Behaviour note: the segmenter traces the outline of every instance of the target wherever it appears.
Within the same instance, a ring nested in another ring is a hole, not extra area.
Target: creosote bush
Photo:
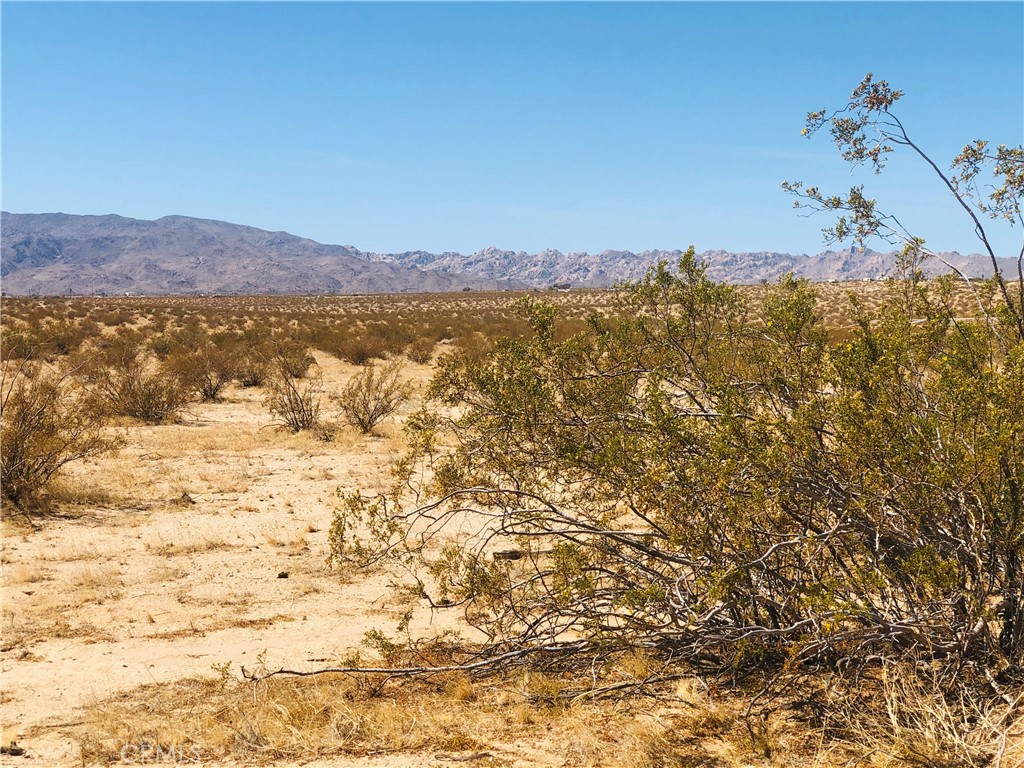
[[[218,338],[212,338],[209,334],[203,333],[185,343],[180,343],[172,347],[168,353],[165,362],[168,369],[187,387],[198,394],[204,402],[216,402],[220,400],[223,390],[238,374],[241,362],[241,353],[237,337],[221,333]]]
[[[264,345],[255,347],[245,346],[239,351],[236,368],[237,378],[240,386],[244,388],[251,388],[263,386],[266,381],[270,371],[270,361],[271,353],[269,347]]]
[[[493,640],[492,654],[523,647],[558,655],[568,667],[602,654],[642,647],[707,670],[854,668],[872,658],[917,656],[940,665],[948,677],[986,685],[982,669],[1008,683],[1024,658],[1020,541],[1024,535],[1024,343],[1002,346],[1013,325],[952,316],[948,303],[950,282],[926,283],[910,262],[905,280],[892,282],[890,300],[877,314],[861,313],[854,338],[833,345],[821,324],[814,288],[789,277],[772,287],[755,322],[738,289],[709,281],[691,249],[674,272],[663,265],[623,294],[619,319],[591,318],[589,330],[556,342],[554,308],[528,299],[522,306],[535,331],[530,338],[500,340],[488,354],[444,358],[429,391],[431,406],[411,422],[413,452],[400,466],[428,504],[406,508],[396,499],[347,505],[332,541],[335,558],[419,560],[419,583],[434,606],[458,607]],[[359,517],[370,537],[350,537]],[[517,558],[495,557],[510,548]]]
[[[266,390],[265,403],[277,423],[293,432],[314,429],[321,425],[320,416],[323,389],[321,373],[315,362],[303,370],[303,378],[293,375],[297,369],[293,364],[294,360],[298,355],[290,351],[286,356],[278,355],[273,359],[270,375],[265,384]]]
[[[93,405],[110,415],[134,418],[150,424],[159,424],[174,418],[190,400],[192,388],[165,362],[156,360],[154,355],[133,339],[117,339],[104,349],[98,350],[83,367]]]
[[[271,349],[272,365],[276,372],[282,376],[286,376],[291,379],[302,379],[317,362],[306,345],[291,339],[273,339],[270,345]]]
[[[395,412],[407,401],[411,391],[409,385],[400,381],[402,366],[400,361],[396,360],[380,365],[370,364],[353,376],[337,396],[338,405],[345,420],[351,425],[356,427],[364,434],[370,434],[376,425]]]
[[[938,255],[855,187],[842,196],[796,182],[783,184],[804,206],[839,217],[825,232],[828,241],[882,239],[904,246],[884,302],[869,309],[850,295],[853,326],[834,336],[824,326],[816,288],[789,275],[767,288],[758,309],[740,289],[710,281],[691,247],[674,270],[664,263],[623,291],[617,313],[590,317],[584,330],[567,335],[558,328],[556,307],[526,298],[521,306],[532,333],[443,357],[428,393],[428,407],[409,421],[412,451],[398,466],[400,494],[372,500],[349,496],[332,529],[332,557],[369,563],[391,558],[414,573],[418,588],[432,606],[457,608],[490,639],[481,653],[497,669],[531,655],[547,668],[592,669],[602,658],[639,649],[699,671],[765,675],[776,683],[821,670],[853,679],[884,663],[930,672],[930,689],[946,697],[1021,694],[1024,679],[1024,248],[1017,259],[1018,286],[995,270],[989,281],[963,281],[972,306],[955,308],[955,277],[924,280],[921,264]],[[1019,223],[1024,189],[1024,149],[973,142],[944,173],[912,139],[892,109],[902,94],[868,75],[839,111],[810,113],[805,135],[827,126],[846,161],[880,170],[896,146],[924,158],[962,209],[996,269],[998,264],[982,218]],[[980,173],[988,167],[995,177],[984,194]]]
[[[67,464],[108,451],[116,445],[116,440],[104,434],[104,417],[83,404],[80,386],[68,370],[45,369],[36,363],[20,360],[5,360],[0,368],[0,485],[5,500],[23,508],[31,504],[35,495]]]

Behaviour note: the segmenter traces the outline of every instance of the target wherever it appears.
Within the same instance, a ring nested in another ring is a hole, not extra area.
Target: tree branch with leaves
[[[968,218],[977,237],[990,261],[993,279],[1003,300],[1011,324],[1020,339],[1024,339],[1024,238],[1017,256],[1017,295],[1012,297],[984,220],[989,219],[1023,227],[1022,204],[1024,197],[1024,147],[993,146],[986,140],[977,140],[966,145],[945,171],[912,137],[893,108],[905,94],[869,73],[854,90],[845,106],[832,112],[824,109],[808,113],[803,134],[809,138],[826,127],[842,157],[853,166],[868,166],[877,174],[884,170],[887,157],[899,147],[911,151],[930,167]],[[953,269],[938,252],[925,248],[925,240],[907,229],[896,215],[880,210],[876,200],[866,197],[863,185],[852,187],[846,194],[826,194],[815,185],[785,181],[781,187],[797,197],[793,206],[815,212],[825,211],[838,214],[835,224],[823,230],[827,244],[852,240],[862,246],[875,236],[890,244],[904,246],[906,255],[934,257]],[[990,184],[982,184],[986,168],[991,170]]]

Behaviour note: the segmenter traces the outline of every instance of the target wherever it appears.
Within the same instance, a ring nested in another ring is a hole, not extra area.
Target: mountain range
[[[58,213],[24,214],[0,213],[0,288],[6,295],[37,295],[312,294],[343,294],[496,290],[570,284],[575,287],[603,287],[640,278],[659,261],[677,262],[681,250],[605,251],[595,254],[546,250],[536,254],[489,248],[470,254],[415,251],[393,254],[363,252],[351,245],[327,245],[286,233],[198,218],[171,215],[152,221],[112,215],[83,216]],[[811,255],[769,252],[733,253],[715,249],[701,253],[711,278],[738,284],[773,280],[788,271],[817,281],[874,279],[891,274],[896,262],[895,254],[854,248]],[[950,252],[943,258],[971,277],[991,274],[988,257]],[[1015,274],[1014,260],[1002,259],[1004,273]],[[940,262],[932,262],[928,268],[933,274],[948,270]]]
[[[492,290],[516,287],[507,281],[478,278],[371,260],[351,246],[326,245],[283,232],[272,232],[231,223],[180,216],[168,216],[152,221],[112,215],[82,216],[59,213],[21,214],[0,213],[0,286],[7,295],[84,295],[291,294],[349,294],[450,291],[463,289]]]
[[[684,252],[680,250],[648,250],[637,253],[617,250],[607,250],[599,253],[573,252],[565,253],[549,249],[536,254],[488,248],[469,255],[454,253],[434,254],[418,251],[396,254],[365,254],[371,259],[400,265],[480,277],[508,279],[536,287],[562,283],[583,287],[607,287],[621,282],[639,280],[654,266],[663,260],[675,264]],[[814,255],[771,252],[767,251],[734,253],[722,250],[710,250],[699,253],[711,279],[732,283],[754,283],[774,280],[788,272],[818,282],[875,279],[892,275],[897,265],[897,252],[880,252],[869,249],[849,248],[839,251],[825,251]],[[942,254],[943,259],[969,277],[983,277],[991,274],[991,263],[986,255],[950,252]],[[939,261],[931,260],[924,264],[925,272],[934,275],[951,271]],[[998,260],[1004,274],[1015,275],[1015,260],[1006,258]]]

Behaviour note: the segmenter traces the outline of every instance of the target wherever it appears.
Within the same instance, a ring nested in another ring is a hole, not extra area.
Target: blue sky
[[[899,107],[910,132],[945,165],[969,139],[1019,144],[1024,132],[1024,3],[941,3],[19,3],[2,3],[3,209],[18,212],[116,213],[141,218],[178,214],[227,220],[373,250],[475,250],[490,245],[513,249],[604,250],[684,247],[818,252],[825,220],[799,217],[778,183],[800,178],[838,191],[858,182],[938,248],[977,251],[971,229],[920,164],[896,157],[884,175],[850,174],[824,134],[809,142],[799,136],[807,110],[839,105],[869,69],[908,93]],[[1008,256],[1020,230],[995,238]]]

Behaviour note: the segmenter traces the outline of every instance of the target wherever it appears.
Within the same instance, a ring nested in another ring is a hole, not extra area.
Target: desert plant
[[[272,339],[270,346],[272,361],[272,368],[278,373],[292,379],[302,379],[310,369],[316,365],[316,361],[306,344],[287,338]]]
[[[432,338],[420,337],[408,345],[405,351],[406,356],[414,363],[423,364],[427,364],[431,361],[436,344]]]
[[[295,370],[289,367],[288,362],[278,358],[266,383],[266,391],[265,402],[276,423],[296,433],[305,430],[316,429],[320,424],[321,398],[323,393],[322,378],[318,366],[306,371],[303,380],[291,374]]]
[[[180,344],[172,348],[166,358],[166,367],[188,388],[198,393],[203,401],[214,402],[220,400],[222,391],[238,374],[241,355],[235,338],[226,337],[216,341],[205,333],[190,341],[188,345]]]
[[[399,380],[403,365],[397,360],[380,365],[369,365],[352,377],[336,398],[345,420],[364,434],[370,434],[376,425],[396,411],[405,403],[411,392],[410,385]]]
[[[92,357],[85,369],[92,401],[99,408],[112,415],[133,418],[152,424],[159,424],[177,415],[190,399],[192,389],[163,363],[155,360],[138,342],[130,340],[118,340]]]
[[[1024,146],[1009,147],[1003,144],[993,148],[989,141],[979,140],[967,144],[944,172],[911,136],[893,109],[904,93],[869,73],[852,92],[846,104],[833,112],[824,109],[808,113],[803,134],[809,139],[826,126],[843,158],[853,166],[868,165],[876,174],[883,171],[889,154],[899,147],[923,160],[965,214],[991,265],[991,277],[1002,300],[999,311],[1009,318],[1009,324],[1018,339],[1024,339],[1024,242],[1016,257],[1017,285],[1014,293],[1001,270],[997,255],[984,222],[986,218],[1012,225],[1022,222],[1022,200],[1024,196]],[[794,206],[812,211],[838,214],[834,224],[823,229],[827,244],[851,240],[861,245],[874,238],[907,247],[916,254],[942,262],[950,271],[959,272],[940,253],[926,248],[924,239],[908,230],[896,216],[882,210],[874,199],[865,196],[863,185],[852,187],[847,194],[829,195],[815,185],[785,181],[782,188],[797,197]],[[990,168],[993,176],[986,185],[982,183],[983,172]]]
[[[269,364],[268,355],[264,350],[248,348],[241,351],[237,363],[237,378],[240,386],[244,388],[251,388],[263,386],[267,379],[269,372]]]
[[[117,444],[115,440],[105,435],[103,415],[82,405],[79,386],[68,370],[47,370],[32,362],[5,360],[0,366],[0,483],[4,499],[23,507],[67,464],[108,451]]]
[[[812,286],[788,276],[769,288],[757,313],[740,290],[710,281],[691,248],[673,271],[665,263],[622,293],[618,317],[591,316],[585,331],[566,337],[558,330],[554,306],[527,300],[521,305],[533,333],[443,359],[428,393],[433,407],[411,420],[413,452],[398,466],[421,502],[405,508],[401,498],[350,502],[339,515],[333,555],[369,562],[392,555],[405,565],[418,560],[417,582],[433,606],[458,607],[492,640],[482,652],[496,669],[532,654],[550,668],[571,669],[638,648],[713,672],[828,669],[846,674],[886,660],[931,664],[944,691],[1019,688],[1024,652],[1024,338],[1021,298],[997,272],[988,283],[968,283],[976,304],[968,317],[953,311],[952,279],[923,280],[920,262],[935,255],[855,187],[848,196],[829,196],[794,182],[785,186],[813,208],[841,213],[828,238],[887,236],[905,245],[884,305],[872,312],[852,301],[855,329],[843,340],[829,340]],[[912,142],[890,109],[901,94],[867,77],[837,114],[811,113],[807,132],[828,124],[846,159],[875,164],[896,144],[923,156],[969,215],[970,224],[992,256],[981,217],[1019,219],[1024,188],[1024,150],[968,145],[948,177]],[[979,200],[974,179],[988,162],[996,174],[993,193]]]
[[[341,340],[332,352],[339,358],[355,365],[366,365],[375,359],[379,359],[384,357],[386,350],[385,342],[379,336],[361,333]]]
[[[273,355],[273,347],[270,341],[270,331],[264,327],[258,326],[242,330],[236,357],[236,373],[239,384],[244,388],[250,388],[263,386],[269,374]]]
[[[713,670],[844,664],[913,652],[943,666],[951,680],[966,672],[965,660],[989,661],[993,675],[1020,662],[1024,647],[1016,638],[1018,615],[1006,609],[1017,590],[1024,452],[1024,345],[1002,356],[995,331],[985,322],[952,318],[942,292],[914,277],[892,285],[891,303],[876,317],[864,314],[855,339],[833,347],[819,321],[815,293],[807,283],[787,278],[773,288],[756,323],[737,289],[709,281],[690,250],[675,274],[664,266],[624,293],[620,319],[592,318],[590,331],[558,342],[553,308],[530,301],[523,306],[535,329],[532,338],[500,340],[484,358],[457,355],[443,360],[431,388],[432,408],[412,421],[415,452],[404,468],[431,502],[408,510],[397,501],[346,508],[380,535],[376,541],[335,540],[335,554],[371,559],[390,552],[408,562],[410,550],[422,558],[422,583],[434,606],[459,606],[492,638],[496,657],[511,648],[558,654],[568,667],[594,655],[642,647]],[[517,557],[494,556],[511,546]]]
[[[828,727],[855,756],[850,762],[880,768],[895,768],[899,766],[919,766],[923,768],[978,768],[1023,765],[1024,761],[1024,696],[984,698],[973,697],[963,691],[944,695],[942,681],[922,670],[905,665],[885,664],[872,678],[860,681],[855,690],[842,685],[825,697]]]

